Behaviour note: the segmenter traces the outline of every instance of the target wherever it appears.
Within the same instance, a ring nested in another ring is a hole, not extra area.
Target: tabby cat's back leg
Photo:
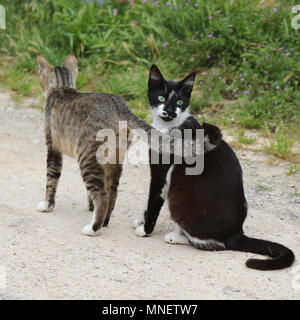
[[[41,212],[48,212],[52,210],[54,208],[55,204],[55,198],[57,186],[61,174],[62,164],[62,155],[60,152],[56,151],[51,148],[48,148],[47,157],[47,176],[46,191],[45,200],[38,203],[36,209]]]
[[[94,207],[93,200],[90,194],[88,192],[88,209],[91,213],[92,212],[94,211]]]
[[[103,226],[107,226],[110,220],[111,214],[115,206],[117,195],[119,182],[122,172],[122,165],[120,164],[116,164],[114,165],[110,165],[110,168],[106,171],[109,171],[109,175],[107,177],[108,188],[109,198],[108,207],[105,219]]]
[[[101,165],[97,162],[96,153],[98,146],[99,145],[94,144],[93,143],[91,147],[82,149],[82,152],[78,154],[78,160],[82,178],[86,186],[88,194],[88,197],[93,204],[94,208],[92,215],[91,223],[87,225],[82,229],[82,234],[90,236],[94,236],[98,235],[101,228],[103,224],[105,219],[108,206],[108,202],[109,196],[107,191],[107,187],[105,171],[105,165]]]
[[[100,230],[104,223],[106,215],[108,204],[108,197],[107,192],[103,189],[102,188],[98,191],[93,191],[94,197],[94,206],[95,206],[94,210],[92,214],[92,218],[90,224],[84,226],[82,230],[82,234],[89,236],[96,236],[99,234]]]

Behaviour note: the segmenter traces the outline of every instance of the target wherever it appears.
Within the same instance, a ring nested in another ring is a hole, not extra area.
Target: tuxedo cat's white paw
[[[176,231],[174,231],[165,235],[164,240],[166,243],[173,244],[189,244],[189,241],[187,237],[180,233]]]
[[[133,228],[135,229],[139,226],[144,224],[144,219],[141,217],[136,219],[133,221]]]
[[[100,231],[100,229],[95,232],[93,229],[93,225],[91,224],[89,224],[85,226],[82,229],[82,234],[88,236],[95,236],[99,235]]]
[[[49,201],[42,201],[38,203],[36,207],[36,210],[40,212],[47,212],[52,210],[53,208],[54,207],[49,207]]]
[[[136,235],[140,237],[143,237],[147,235],[144,229],[144,225],[140,225],[136,228],[135,233]]]

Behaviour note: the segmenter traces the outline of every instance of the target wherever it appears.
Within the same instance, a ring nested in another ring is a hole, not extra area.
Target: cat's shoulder
[[[182,128],[197,129],[202,129],[202,126],[201,125],[195,117],[191,115],[189,115],[183,122],[181,126]]]
[[[217,145],[221,142],[222,138],[222,133],[219,127],[216,126],[205,122],[203,124],[202,122],[202,127],[204,130],[204,135],[208,137],[211,144]]]
[[[183,124],[183,128],[189,128],[194,130],[199,129],[203,129],[204,131],[204,136],[208,138],[210,143],[214,145],[218,145],[222,139],[222,133],[219,127],[216,126],[205,122],[201,123],[199,123],[197,119],[191,115],[187,117]]]

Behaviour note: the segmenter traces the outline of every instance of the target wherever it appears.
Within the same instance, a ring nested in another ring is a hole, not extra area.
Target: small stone
[[[12,223],[8,225],[9,227],[14,228],[19,226],[16,224]]]
[[[232,287],[231,286],[227,286],[223,289],[223,293],[227,295],[231,295],[233,292]]]

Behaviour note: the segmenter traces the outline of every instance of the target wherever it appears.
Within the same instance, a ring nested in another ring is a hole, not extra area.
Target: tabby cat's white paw
[[[140,225],[136,228],[135,233],[136,235],[140,237],[142,237],[146,236],[146,233],[144,229],[144,225]]]
[[[184,236],[184,235],[176,231],[174,231],[165,235],[164,240],[166,243],[173,244],[189,244],[189,242],[188,238]]]
[[[47,201],[42,201],[38,203],[36,207],[36,211],[37,210],[41,212],[44,212],[51,211],[52,208],[49,208],[49,202]]]
[[[82,229],[82,234],[88,236],[95,236],[99,235],[100,231],[100,229],[95,232],[93,229],[93,225],[91,224],[89,224],[85,226]]]
[[[135,229],[139,226],[144,224],[144,220],[142,218],[138,218],[134,220],[133,223],[133,228]]]

